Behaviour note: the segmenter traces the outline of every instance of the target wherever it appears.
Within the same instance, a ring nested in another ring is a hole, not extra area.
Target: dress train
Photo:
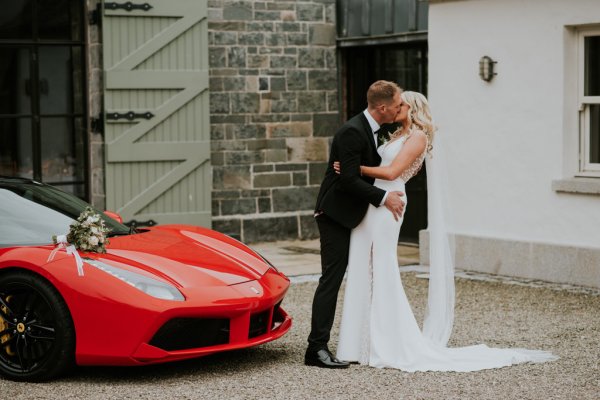
[[[559,358],[548,352],[535,350],[491,348],[483,344],[457,348],[449,348],[433,341],[423,334],[417,323],[403,288],[397,260],[397,240],[403,220],[395,221],[390,211],[383,206],[377,207],[370,205],[366,215],[361,223],[352,231],[348,270],[337,354],[339,359],[381,368],[388,367],[410,372],[419,371],[456,371],[463,372],[502,367],[525,362],[544,362]],[[406,138],[401,138],[389,145],[381,146],[382,165],[389,164],[400,150]],[[405,175],[394,181],[375,180],[375,185],[389,191],[399,190],[404,192],[404,182],[410,178]]]

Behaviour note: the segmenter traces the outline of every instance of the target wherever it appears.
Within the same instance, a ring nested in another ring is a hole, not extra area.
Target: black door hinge
[[[100,114],[96,117],[91,118],[91,130],[92,132],[101,134],[103,137],[104,133],[104,118],[102,114]]]
[[[134,219],[133,220],[126,222],[123,224],[133,229],[135,229],[138,227],[152,227],[158,224],[157,223],[157,222],[151,219],[147,221],[138,221]]]
[[[132,4],[134,3],[127,1],[129,2],[123,3],[109,2],[105,3],[105,8],[111,10],[124,9],[122,10],[128,11],[137,10],[148,11],[153,8],[150,4],[146,3],[142,4]]]
[[[135,4],[129,1],[125,3],[108,2],[104,3],[104,8],[108,10],[116,10],[121,9],[127,11],[139,10],[142,11],[148,11],[153,8],[150,4],[146,3],[140,4]],[[102,4],[100,0],[96,5],[96,8],[89,13],[89,25],[101,25],[102,17]]]
[[[154,114],[148,111],[146,112],[136,113],[132,111],[129,111],[124,113],[112,112],[106,112],[106,120],[114,120],[125,119],[131,121],[135,119],[139,119],[143,118],[148,120],[154,117]]]
[[[96,5],[96,8],[89,13],[89,24],[92,25],[96,25],[100,26],[101,25],[102,15],[102,4],[100,0]]]

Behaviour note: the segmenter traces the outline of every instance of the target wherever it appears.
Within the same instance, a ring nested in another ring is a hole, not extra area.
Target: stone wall
[[[250,1],[208,0],[209,20],[210,84],[210,101],[213,180],[212,206],[213,228],[238,237],[246,242],[273,240],[314,238],[318,235],[312,214],[318,190],[326,165],[331,137],[339,124],[337,72],[335,42],[335,0],[289,1]]]
[[[90,185],[89,196],[90,203],[99,209],[105,209],[104,164],[104,140],[101,133],[92,129],[91,119],[100,116],[102,108],[102,50],[100,24],[87,25],[87,40],[88,44],[87,61],[88,69],[87,73],[88,77],[88,108],[89,112],[88,139],[89,159],[88,157],[89,168],[88,172]],[[87,0],[86,5],[87,9],[86,16],[95,9],[100,0]]]

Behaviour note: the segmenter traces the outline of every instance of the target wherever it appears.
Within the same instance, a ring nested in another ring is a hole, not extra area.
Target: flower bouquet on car
[[[67,235],[53,235],[52,239],[56,247],[49,256],[48,261],[52,260],[58,250],[65,247],[67,254],[75,256],[79,276],[83,276],[83,262],[77,250],[87,252],[106,253],[106,245],[110,242],[106,235],[110,231],[106,226],[102,217],[90,207],[86,208],[73,223],[70,224],[70,228]]]

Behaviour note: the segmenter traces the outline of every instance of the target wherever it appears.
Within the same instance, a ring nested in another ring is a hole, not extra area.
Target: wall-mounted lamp
[[[494,66],[497,62],[492,60],[489,56],[483,56],[479,62],[479,75],[481,79],[489,83],[497,73],[494,72]]]

